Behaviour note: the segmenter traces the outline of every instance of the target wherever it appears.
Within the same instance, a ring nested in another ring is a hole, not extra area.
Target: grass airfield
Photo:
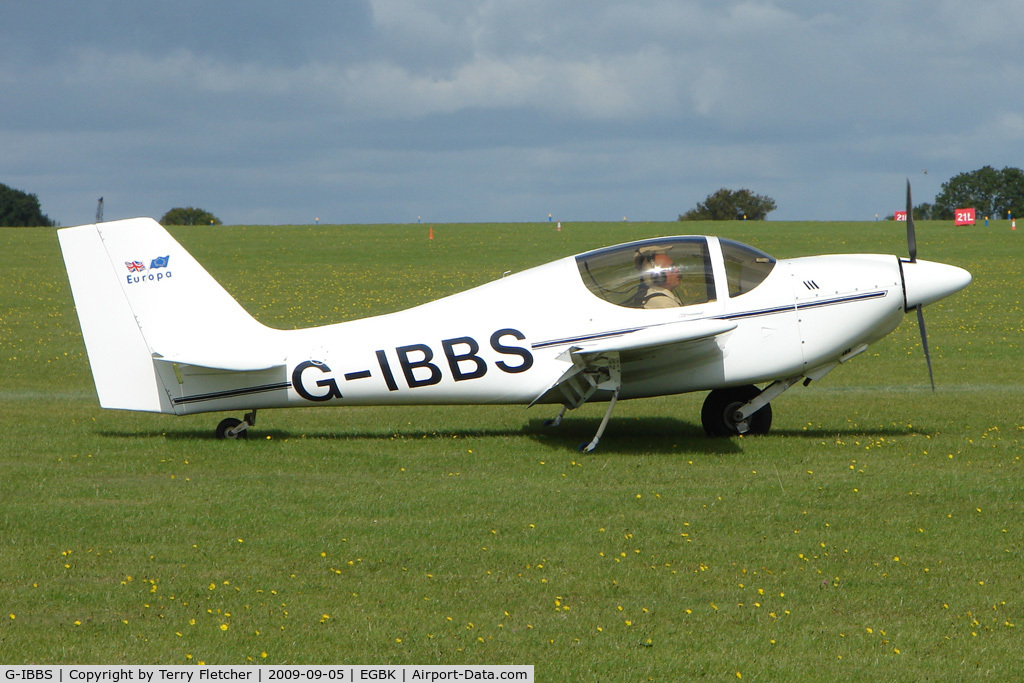
[[[1020,646],[1024,624],[1024,515],[1021,255],[1023,237],[1000,220],[989,227],[918,222],[919,257],[967,267],[975,277],[968,289],[925,309],[938,391],[931,393],[914,315],[865,353],[808,388],[797,387],[774,402],[773,433],[763,438],[707,439],[699,426],[703,394],[620,402],[597,452],[581,456],[575,447],[592,437],[606,406],[596,403],[571,412],[556,432],[543,429],[552,407],[407,407],[262,411],[249,442],[215,441],[216,414],[183,417],[103,411],[98,406],[54,231],[0,228],[0,663],[277,664],[535,664],[537,681],[574,680],[1012,680],[1024,673]],[[429,225],[179,228],[171,231],[258,320],[275,327],[304,327],[399,310],[559,257],[618,242],[685,231],[739,238],[780,258],[841,252],[907,253],[902,223],[671,223],[455,224]]]

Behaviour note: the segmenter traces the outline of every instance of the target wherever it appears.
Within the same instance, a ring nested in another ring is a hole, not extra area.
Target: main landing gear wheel
[[[748,418],[743,424],[735,421],[735,412],[746,403],[759,395],[761,391],[752,385],[738,387],[712,390],[706,399],[701,412],[702,425],[707,435],[714,437],[728,437],[740,434],[763,435],[768,433],[772,420],[771,405],[767,404]]]
[[[248,439],[248,429],[237,430],[238,427],[243,424],[243,421],[236,418],[229,417],[222,420],[218,425],[216,429],[216,437],[219,439]]]
[[[244,418],[240,420],[236,418],[225,418],[219,424],[216,430],[216,437],[219,439],[248,439],[248,430],[254,426],[256,421],[256,410],[254,409],[245,414]]]

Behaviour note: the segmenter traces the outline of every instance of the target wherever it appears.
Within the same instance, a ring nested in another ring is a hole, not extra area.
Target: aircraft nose
[[[966,287],[972,281],[972,276],[967,270],[951,265],[920,260],[913,262],[901,260],[903,274],[906,310],[909,310],[919,305],[926,305],[951,295]]]

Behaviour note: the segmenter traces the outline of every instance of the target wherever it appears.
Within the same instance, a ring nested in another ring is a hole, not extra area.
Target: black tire
[[[225,418],[218,424],[216,431],[216,437],[219,439],[248,439],[248,430],[243,430],[233,435],[228,432],[242,424],[242,420],[235,418]]]
[[[713,437],[731,437],[741,433],[731,415],[738,407],[759,395],[761,391],[752,385],[726,389],[717,389],[710,392],[703,405],[701,415],[702,425],[707,435]],[[772,411],[769,403],[749,417],[748,435],[763,435],[769,432],[772,420]]]

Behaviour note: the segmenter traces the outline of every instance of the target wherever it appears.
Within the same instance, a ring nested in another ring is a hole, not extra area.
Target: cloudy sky
[[[720,187],[747,188],[777,200],[771,219],[870,219],[900,207],[905,177],[912,179],[916,202],[930,201],[950,176],[984,166],[1023,166],[1024,141],[1024,4],[1017,0],[655,0],[456,0],[224,1],[50,0],[4,3],[0,20],[0,182],[38,195],[45,213],[65,226],[93,221],[97,197],[104,196],[107,219],[160,214],[175,206],[199,206],[232,223],[385,222],[526,221],[547,220],[672,220]]]

